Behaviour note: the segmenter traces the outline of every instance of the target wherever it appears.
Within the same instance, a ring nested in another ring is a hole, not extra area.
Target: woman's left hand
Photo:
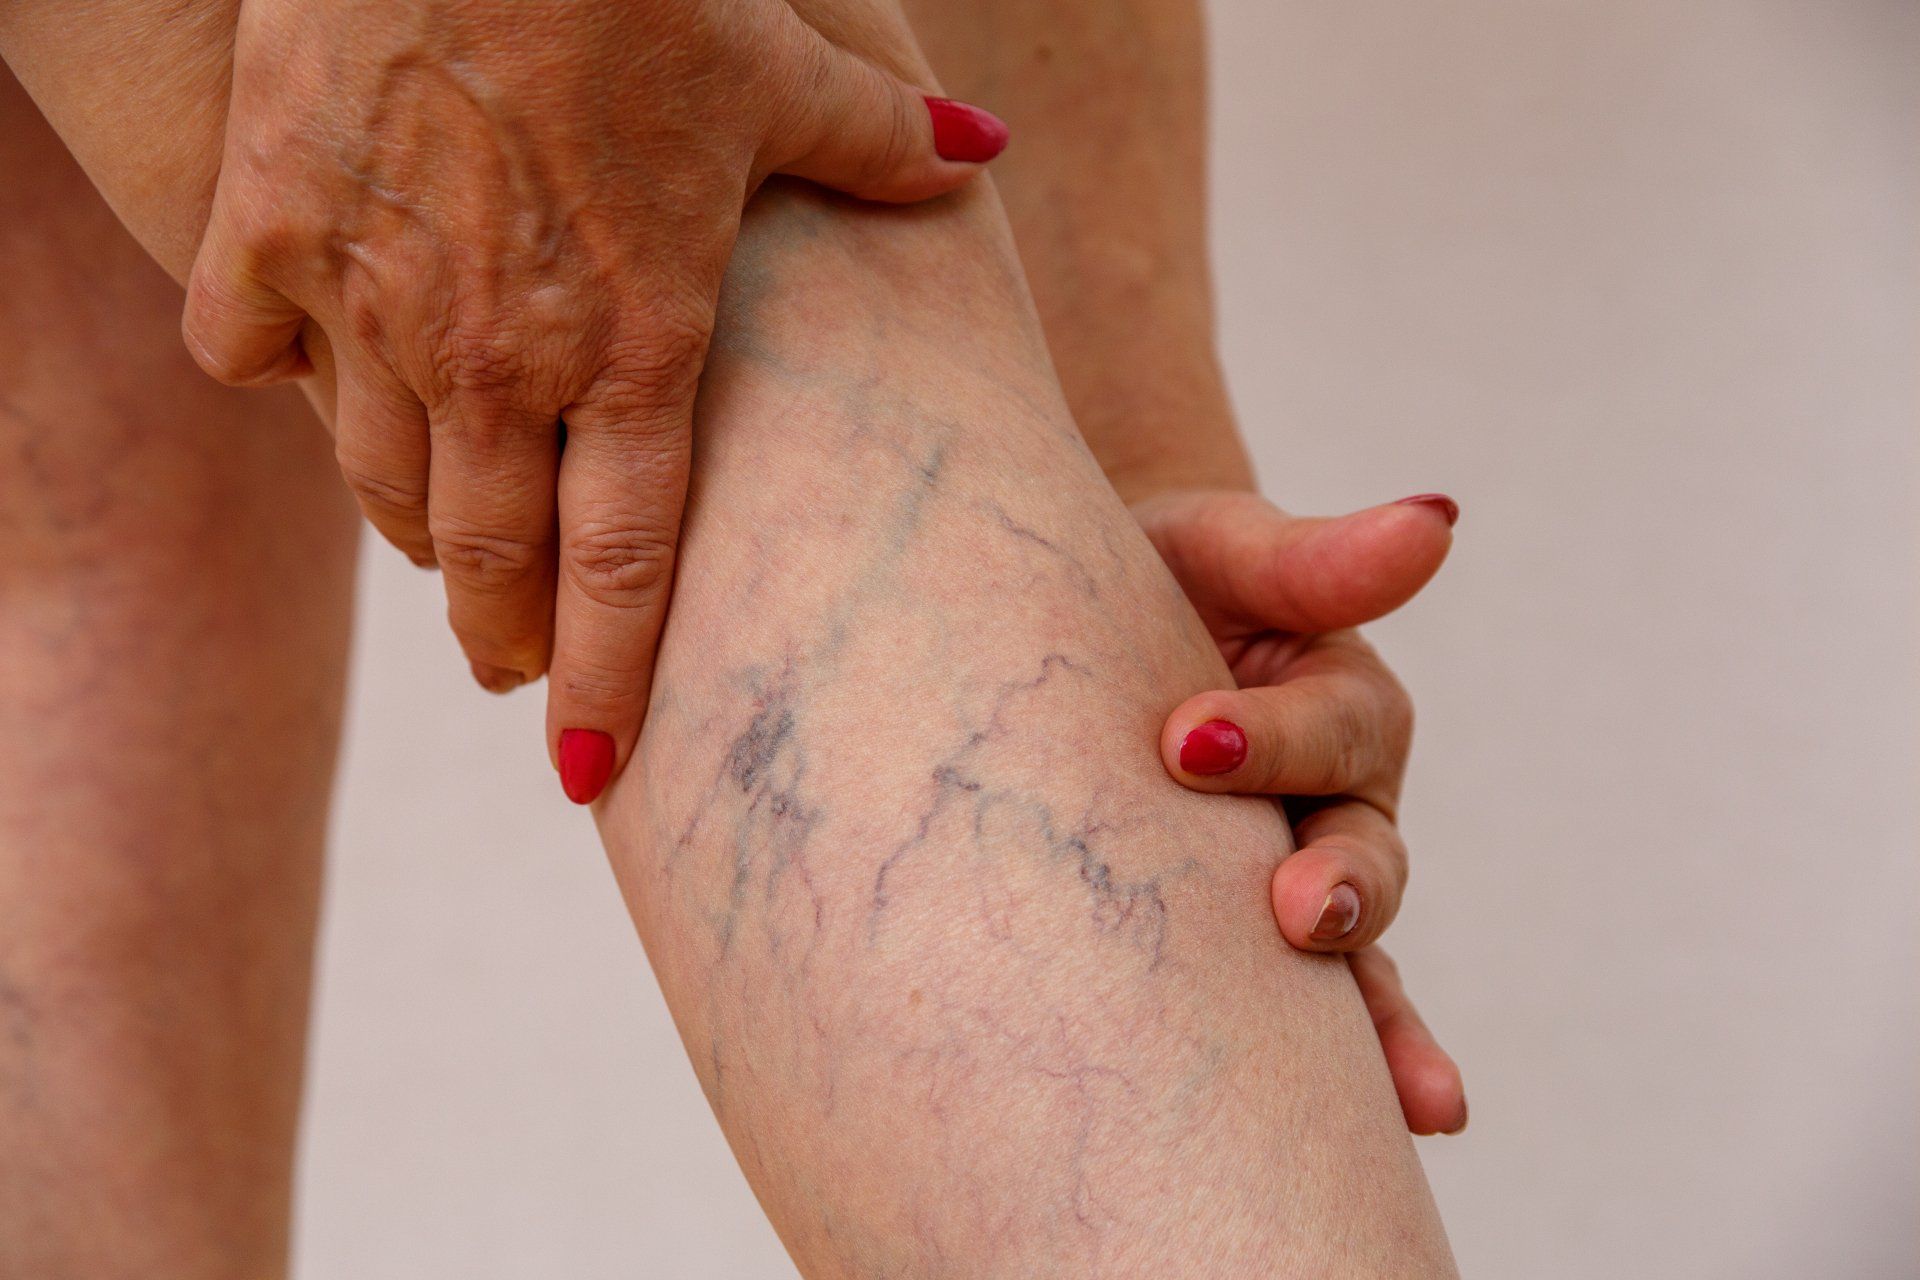
[[[1383,1046],[1409,1127],[1416,1133],[1457,1132],[1467,1121],[1459,1070],[1429,1033],[1405,995],[1396,968],[1374,944],[1397,910],[1407,877],[1406,849],[1396,827],[1399,790],[1411,741],[1412,706],[1398,681],[1353,628],[1398,608],[1425,585],[1446,557],[1458,508],[1442,495],[1426,495],[1332,519],[1293,518],[1254,494],[1236,491],[1188,491],[1160,494],[1133,504],[1136,516],[1216,639],[1241,688],[1201,693],[1174,710],[1162,731],[1161,752],[1170,774],[1194,790],[1284,796],[1300,848],[1279,866],[1272,881],[1272,905],[1283,936],[1302,950],[1351,953],[1352,967]]]

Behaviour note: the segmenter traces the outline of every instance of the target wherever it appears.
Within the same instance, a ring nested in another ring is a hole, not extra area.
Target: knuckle
[[[339,303],[341,331],[349,343],[366,351],[378,353],[391,363],[392,357],[389,344],[390,325],[393,321],[392,308],[387,296],[368,282],[361,271],[348,275]]]
[[[516,385],[524,379],[526,368],[520,345],[512,335],[492,326],[451,328],[438,340],[434,354],[434,367],[441,383],[454,392],[491,396]]]
[[[1410,881],[1411,860],[1405,842],[1394,835],[1383,841],[1382,853],[1388,875],[1386,889],[1395,903]]]
[[[409,522],[424,522],[428,510],[424,492],[410,485],[357,465],[351,459],[341,458],[340,463],[343,477],[351,493],[369,514]]]
[[[658,528],[641,526],[621,527],[607,526],[576,531],[566,543],[565,560],[570,575],[593,602],[612,608],[635,608],[655,603],[665,591],[671,572],[675,542],[670,534]]]
[[[502,593],[539,570],[542,550],[539,544],[511,535],[489,533],[466,526],[436,520],[430,522],[430,531],[437,556],[444,571],[460,579],[468,588],[489,594]]]
[[[490,395],[461,392],[437,407],[432,416],[436,435],[442,433],[468,451],[481,455],[505,455],[494,459],[494,463],[505,471],[517,471],[531,461],[528,450],[542,442],[557,450],[559,414],[544,418],[533,411],[519,396],[511,399],[497,393]]]
[[[236,314],[236,308],[212,296],[212,287],[195,282],[189,293],[189,301],[182,318],[181,333],[185,346],[199,368],[214,380],[231,387],[250,387],[274,380],[276,374],[291,364],[297,352],[294,342],[284,341],[265,346],[249,341],[254,325]]]
[[[1379,726],[1368,708],[1351,702],[1341,702],[1334,711],[1335,733],[1334,749],[1328,757],[1332,775],[1328,782],[1344,786],[1377,771],[1371,767],[1377,747]]]
[[[1414,706],[1409,693],[1394,673],[1368,646],[1363,652],[1359,674],[1366,681],[1370,704],[1373,709],[1373,733],[1386,748],[1403,755],[1411,741],[1414,724]]]
[[[868,180],[877,184],[915,161],[922,144],[918,123],[913,116],[903,95],[896,93],[887,93],[887,134],[884,144],[874,152],[869,162]]]
[[[616,713],[636,702],[642,694],[633,670],[617,670],[596,664],[570,659],[562,665],[557,663],[551,675],[557,693],[573,704],[595,708],[604,712]]]
[[[608,345],[607,370],[594,394],[597,407],[607,416],[644,426],[667,420],[662,409],[679,404],[692,390],[704,359],[712,322],[698,313],[655,317]]]
[[[1411,698],[1398,680],[1388,676],[1391,683],[1385,697],[1382,716],[1382,725],[1387,743],[1396,755],[1404,757],[1410,749],[1414,733],[1416,718],[1415,708]]]

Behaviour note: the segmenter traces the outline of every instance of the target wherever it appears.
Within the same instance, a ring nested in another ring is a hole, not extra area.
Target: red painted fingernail
[[[1396,505],[1412,505],[1429,506],[1441,513],[1450,527],[1456,524],[1460,513],[1460,508],[1454,500],[1445,494],[1433,493],[1416,495],[1397,500]]]
[[[1009,127],[996,116],[972,105],[943,98],[927,96],[925,101],[932,120],[936,152],[944,160],[983,164],[1004,151],[1009,139]]]
[[[1182,742],[1179,753],[1180,767],[1187,772],[1198,775],[1215,775],[1227,773],[1240,766],[1247,756],[1247,736],[1240,727],[1226,720],[1216,718],[1191,729]]]
[[[1466,1101],[1463,1096],[1462,1113],[1456,1126],[1445,1131],[1446,1135],[1451,1136],[1460,1134],[1467,1128],[1469,1116]]]
[[[1323,908],[1310,936],[1312,940],[1325,942],[1337,940],[1349,934],[1360,920],[1361,904],[1357,891],[1349,884],[1343,882],[1336,885],[1326,898]]]
[[[615,743],[609,734],[594,730],[569,729],[562,732],[559,743],[559,769],[563,789],[570,800],[577,804],[589,804],[601,794],[611,775],[615,759]]]

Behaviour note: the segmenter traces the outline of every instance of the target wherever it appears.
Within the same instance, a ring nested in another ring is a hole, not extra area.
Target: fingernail
[[[1354,929],[1360,917],[1361,903],[1357,891],[1349,884],[1343,882],[1336,885],[1328,895],[1310,937],[1315,941],[1332,941],[1344,937]]]
[[[1456,1126],[1443,1132],[1448,1136],[1458,1135],[1467,1128],[1469,1119],[1467,1103],[1463,1096],[1462,1113]]]
[[[1190,731],[1183,740],[1179,752],[1180,767],[1185,771],[1197,775],[1218,775],[1232,771],[1243,763],[1247,754],[1247,737],[1240,727],[1227,720],[1215,719],[1201,724]]]
[[[520,672],[479,662],[470,662],[470,670],[476,681],[487,691],[498,694],[505,694],[525,683],[526,679]]]
[[[944,160],[985,164],[1003,151],[1009,139],[1009,129],[1004,122],[992,114],[972,105],[944,98],[926,96],[925,101],[932,120],[936,152]]]
[[[1445,494],[1433,493],[1416,495],[1397,500],[1396,505],[1411,505],[1430,506],[1442,515],[1450,527],[1456,524],[1460,513],[1460,508],[1454,500]]]
[[[559,770],[563,789],[570,800],[577,804],[589,804],[601,794],[611,774],[615,758],[615,743],[609,734],[594,730],[569,729],[562,732],[559,743]]]

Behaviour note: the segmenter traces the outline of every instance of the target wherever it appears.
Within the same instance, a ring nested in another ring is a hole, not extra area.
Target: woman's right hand
[[[338,459],[369,520],[412,559],[444,570],[451,622],[479,682],[497,692],[549,673],[548,746],[570,798],[590,802],[627,758],[644,716],[688,479],[691,406],[743,203],[767,175],[787,172],[867,199],[916,201],[960,186],[1005,144],[1005,127],[984,111],[934,98],[829,42],[781,0],[583,0],[579,3],[243,0],[226,146],[210,222],[193,269],[184,328],[190,349],[215,378],[243,386],[332,371]]]

